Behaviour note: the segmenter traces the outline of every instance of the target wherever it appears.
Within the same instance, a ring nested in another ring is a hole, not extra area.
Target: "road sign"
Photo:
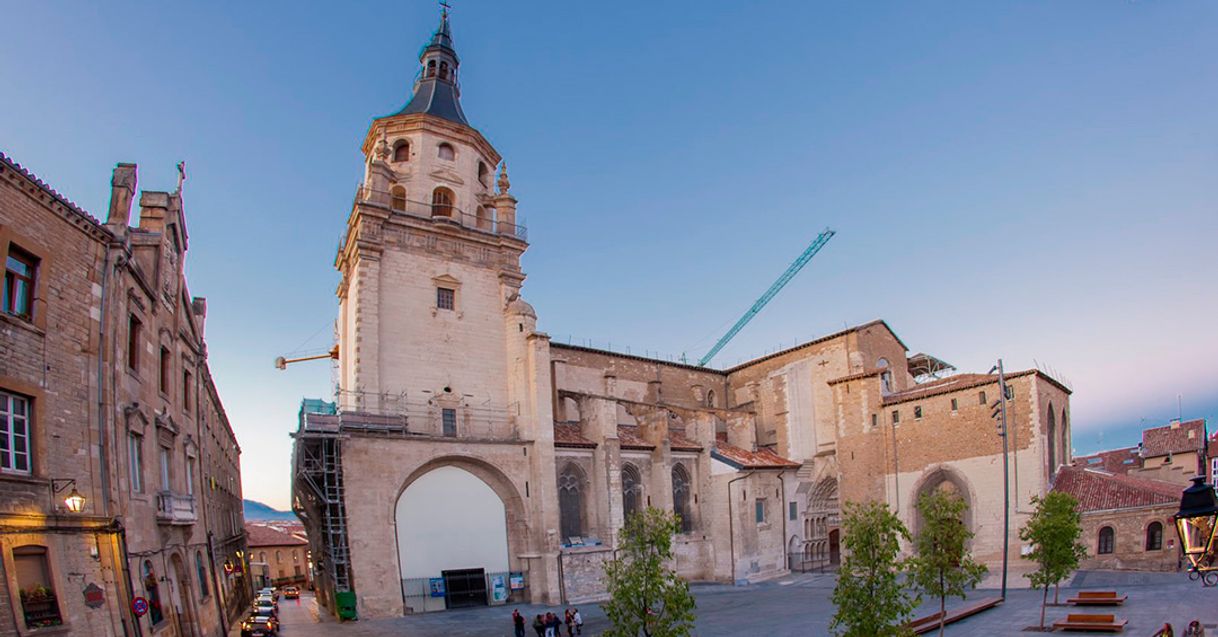
[[[132,610],[137,617],[141,617],[147,613],[149,609],[148,601],[142,597],[135,597],[132,602]]]

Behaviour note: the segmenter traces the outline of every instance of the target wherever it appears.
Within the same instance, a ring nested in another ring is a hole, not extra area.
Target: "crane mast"
[[[704,366],[750,321],[778,294],[781,290],[820,250],[835,234],[834,230],[826,228],[795,260],[786,270],[710,350],[707,354],[700,359],[699,366]]]

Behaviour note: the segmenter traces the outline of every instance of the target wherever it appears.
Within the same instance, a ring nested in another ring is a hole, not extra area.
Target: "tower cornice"
[[[361,148],[364,155],[370,157],[376,145],[382,138],[419,131],[424,131],[450,138],[454,141],[466,143],[480,152],[493,164],[497,164],[502,160],[501,156],[484,136],[477,130],[471,127],[457,124],[436,116],[420,113],[390,115],[374,119],[369,129]]]

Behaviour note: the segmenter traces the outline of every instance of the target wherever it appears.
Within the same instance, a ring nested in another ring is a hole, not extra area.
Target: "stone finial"
[[[506,166],[506,161],[504,160],[501,164],[497,182],[499,194],[508,194],[510,189],[510,183]]]
[[[376,147],[374,154],[376,158],[382,161],[386,161],[390,157],[390,152],[385,131],[382,129],[382,136]]]

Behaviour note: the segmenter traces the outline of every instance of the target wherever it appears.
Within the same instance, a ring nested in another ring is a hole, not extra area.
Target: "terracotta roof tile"
[[[760,449],[756,451],[750,451],[730,445],[725,442],[717,442],[711,456],[740,469],[778,469],[799,468],[801,464],[782,457],[768,449]]]
[[[554,428],[554,439],[556,447],[589,448],[596,448],[596,443],[584,437],[578,424],[565,424],[555,423]]]
[[[669,433],[670,448],[673,450],[686,451],[701,451],[703,446],[685,437],[683,433],[679,431],[670,430]]]
[[[1171,483],[1070,466],[1061,468],[1055,479],[1053,490],[1073,495],[1079,502],[1079,512],[1086,512],[1159,505],[1177,504],[1184,487]]]
[[[1143,456],[1148,457],[1164,456],[1172,453],[1177,453],[1202,450],[1204,446],[1205,433],[1205,420],[1198,419],[1144,430],[1142,437]]]
[[[51,197],[80,217],[98,227],[102,227],[101,222],[96,218],[53,188],[30,171],[0,151],[0,164],[4,164],[33,183]]]
[[[244,527],[247,534],[249,547],[306,545],[307,541],[289,531],[267,524],[247,522]]]
[[[1073,460],[1073,464],[1078,467],[1096,469],[1115,474],[1127,474],[1130,470],[1141,468],[1144,464],[1136,446],[1100,452],[1084,456],[1076,456]]]
[[[651,450],[656,447],[649,443],[638,435],[637,431],[637,427],[630,425],[617,425],[617,433],[621,448],[626,449],[634,449]]]

